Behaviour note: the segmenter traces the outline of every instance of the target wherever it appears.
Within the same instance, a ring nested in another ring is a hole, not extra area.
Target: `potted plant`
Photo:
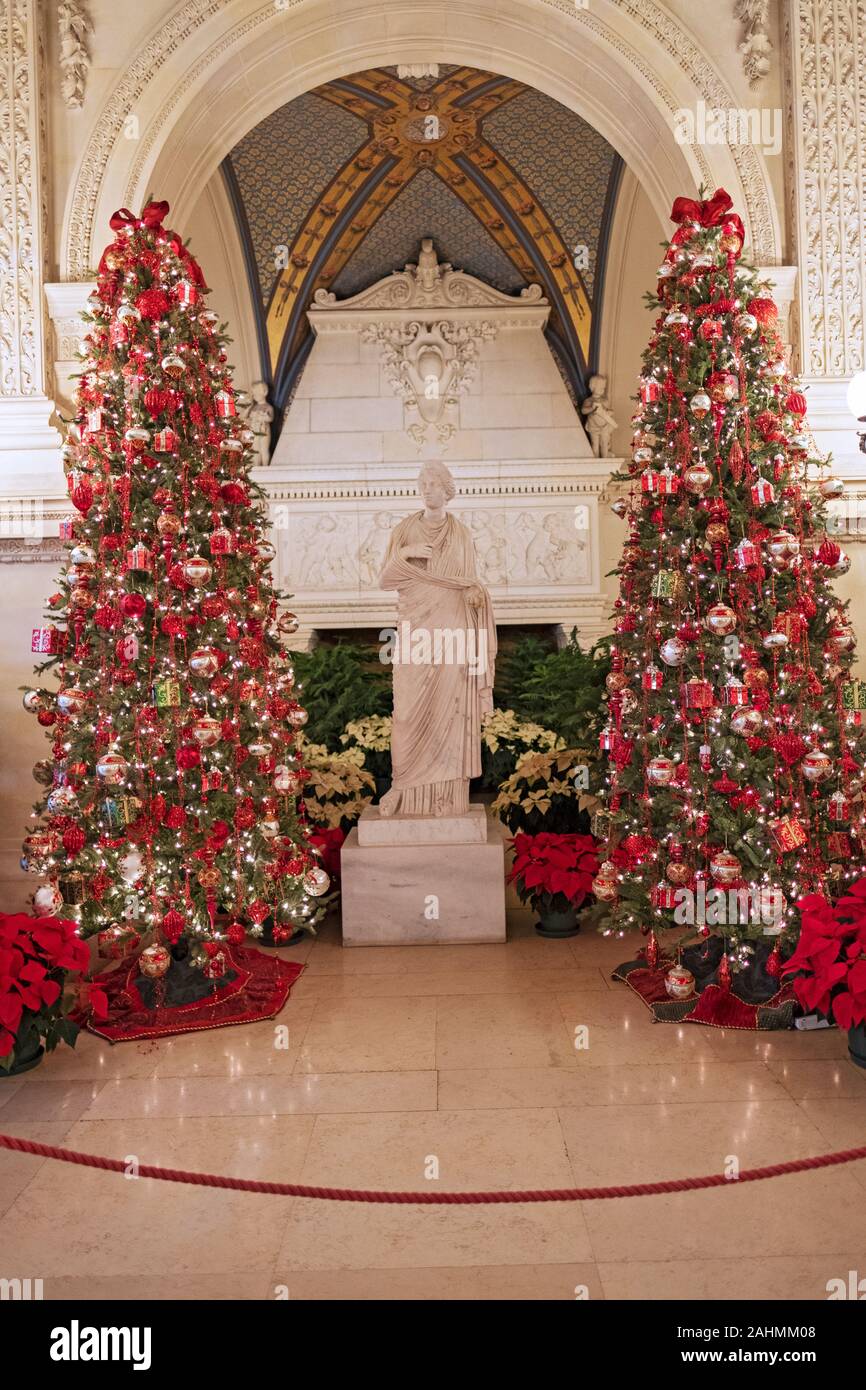
[[[342,753],[331,753],[325,746],[304,741],[300,752],[309,775],[303,790],[303,801],[309,822],[314,828],[329,829],[339,828],[345,836],[357,820],[364,808],[372,802],[375,791],[375,784],[372,774],[364,768],[364,755],[360,748],[346,748]]]
[[[515,769],[502,784],[491,808],[513,834],[519,831],[534,834],[541,832],[587,832],[590,827],[590,812],[598,800],[589,790],[594,759],[594,755],[584,748],[560,748],[547,752],[530,752],[521,757]]]
[[[587,652],[580,647],[576,629],[572,630],[564,645],[553,651],[538,650],[538,644],[529,639],[516,646],[513,671],[508,672],[508,703],[520,719],[533,721],[558,732],[564,744],[596,746],[605,710],[604,698],[606,677],[610,668],[609,639],[604,639]]]
[[[522,902],[529,902],[540,918],[535,927],[540,936],[557,938],[573,936],[579,931],[578,911],[591,894],[592,881],[599,867],[595,842],[591,835],[542,832],[538,834],[517,834],[513,839],[514,861],[509,877]]]
[[[67,973],[88,970],[91,956],[86,943],[77,935],[76,923],[48,916],[35,918],[22,914],[0,914],[0,1077],[20,1074],[38,1065],[46,1051],[53,1050],[61,1040],[73,1046],[79,1029],[66,1017],[67,1005],[62,993]]]
[[[563,747],[563,741],[556,733],[538,724],[520,719],[514,710],[494,708],[483,720],[481,733],[482,755],[482,777],[484,786],[496,788],[511,774],[517,764],[527,753],[548,751]]]
[[[391,716],[374,714],[348,723],[340,738],[341,744],[347,749],[359,749],[363,754],[363,766],[374,778],[377,797],[381,799],[391,786]]]
[[[303,691],[303,702],[308,714],[306,733],[313,742],[324,744],[332,753],[340,749],[340,736],[350,722],[364,719],[372,715],[388,715],[392,707],[391,672],[380,660],[378,648],[350,642],[339,642],[333,645],[321,643],[308,651],[291,653],[297,692]]]
[[[866,877],[858,879],[833,905],[820,894],[809,895],[797,903],[801,913],[801,931],[795,951],[784,967],[783,974],[794,976],[793,985],[800,1004],[809,1012],[816,1011],[848,1031],[848,1053],[856,1065],[866,1068]]]

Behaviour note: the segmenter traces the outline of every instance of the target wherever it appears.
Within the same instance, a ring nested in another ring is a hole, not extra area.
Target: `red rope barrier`
[[[181,1183],[271,1195],[289,1196],[331,1201],[424,1205],[522,1203],[561,1201],[584,1201],[664,1194],[718,1187],[735,1187],[742,1183],[843,1164],[866,1158],[866,1146],[744,1171],[735,1180],[718,1173],[705,1176],[617,1186],[543,1190],[476,1192],[411,1192],[340,1189],[236,1178],[144,1164],[136,1165],[136,1176]],[[130,1171],[128,1162],[0,1134],[0,1147],[73,1164],[122,1173]]]

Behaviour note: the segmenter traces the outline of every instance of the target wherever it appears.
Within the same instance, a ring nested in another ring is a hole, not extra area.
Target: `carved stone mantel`
[[[418,509],[417,478],[421,458],[445,457],[458,489],[450,509],[473,533],[481,578],[491,591],[498,623],[576,626],[587,643],[607,630],[607,601],[602,585],[599,501],[617,461],[596,459],[542,331],[551,309],[537,285],[514,297],[438,260],[430,237],[422,241],[417,260],[344,301],[322,290],[307,313],[316,338],[268,468],[257,473],[270,498],[277,550],[277,580],[301,620],[301,641],[323,628],[381,628],[394,622],[397,596],[378,589],[378,578],[393,524]]]
[[[382,367],[393,392],[404,402],[404,427],[419,449],[430,440],[446,450],[459,426],[457,406],[477,373],[481,343],[492,341],[501,327],[545,326],[550,308],[538,284],[528,286],[517,296],[508,295],[446,263],[439,263],[431,238],[422,240],[418,260],[344,301],[325,289],[317,290],[307,317],[316,335],[359,331],[364,341],[380,345]]]

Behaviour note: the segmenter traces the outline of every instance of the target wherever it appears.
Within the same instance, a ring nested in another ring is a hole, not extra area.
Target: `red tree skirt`
[[[672,958],[660,954],[657,967],[653,970],[647,966],[645,959],[627,962],[612,972],[612,978],[626,983],[649,1008],[655,1021],[678,1023],[689,1022],[720,1028],[754,1031],[789,1029],[793,1026],[795,996],[792,983],[786,981],[772,997],[760,1003],[748,1002],[736,994],[736,976],[731,989],[723,989],[715,983],[706,984],[702,991],[685,1000],[673,1000],[665,989],[665,975],[675,962]]]
[[[157,1038],[259,1021],[274,1017],[283,1007],[293,984],[304,968],[301,964],[287,962],[254,949],[228,946],[222,943],[231,970],[236,971],[234,979],[219,984],[214,994],[204,999],[180,1005],[147,1008],[135,983],[140,973],[137,958],[122,962],[119,966],[98,976],[95,982],[107,994],[108,1017],[73,1016],[74,1020],[93,1033],[112,1042]]]

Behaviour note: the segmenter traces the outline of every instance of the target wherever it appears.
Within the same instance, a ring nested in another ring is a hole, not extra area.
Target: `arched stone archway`
[[[752,145],[684,146],[674,138],[675,113],[702,100],[710,107],[732,107],[734,99],[709,58],[667,10],[652,0],[598,0],[591,10],[574,6],[573,0],[407,0],[383,5],[380,0],[342,0],[338,11],[325,0],[270,0],[237,21],[222,0],[185,0],[148,40],[106,100],[85,147],[67,201],[61,262],[65,279],[82,280],[98,254],[110,213],[120,204],[138,205],[152,189],[173,202],[173,221],[180,225],[224,155],[245,133],[278,106],[317,84],[374,64],[437,60],[463,63],[515,77],[570,107],[600,130],[638,178],[662,221],[674,196],[701,183],[726,186],[742,210],[753,255],[764,266],[779,263],[781,250],[779,221],[762,156]]]

